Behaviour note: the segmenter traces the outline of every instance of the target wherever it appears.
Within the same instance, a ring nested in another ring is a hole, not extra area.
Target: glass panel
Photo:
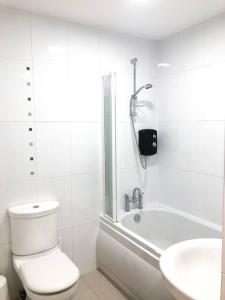
[[[105,177],[104,192],[105,199],[104,208],[104,214],[114,220],[114,207],[113,203],[114,203],[116,195],[115,190],[115,174],[114,170],[115,170],[114,150],[115,128],[114,122],[115,116],[115,101],[113,93],[113,75],[108,75],[103,77],[103,82],[104,104],[104,158],[105,156],[104,165],[104,179]]]

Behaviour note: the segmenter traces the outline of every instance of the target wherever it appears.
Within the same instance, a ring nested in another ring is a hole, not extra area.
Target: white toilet
[[[13,261],[14,267],[22,283],[27,295],[27,299],[36,300],[63,300],[72,299],[76,293],[79,277],[79,270],[69,258],[62,252],[58,246],[57,221],[57,213],[59,205],[58,201],[47,201],[43,202],[38,202],[15,206],[9,208]]]

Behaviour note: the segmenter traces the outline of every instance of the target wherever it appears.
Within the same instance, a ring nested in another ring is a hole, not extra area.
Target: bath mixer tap
[[[141,189],[136,187],[135,189],[134,187],[133,194],[133,202],[139,203],[138,204],[138,209],[143,209],[143,198],[144,192],[141,191]]]
[[[137,205],[138,209],[142,209],[143,207],[143,197],[144,193],[142,192],[140,188],[135,188],[133,191],[133,196],[131,200],[128,194],[125,194],[125,211],[128,212],[130,211],[130,203],[138,204]]]

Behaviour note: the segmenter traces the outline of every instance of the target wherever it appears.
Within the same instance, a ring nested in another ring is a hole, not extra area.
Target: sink
[[[174,245],[165,250],[160,259],[160,269],[163,276],[164,283],[175,298],[179,300],[220,300],[221,276],[222,245],[222,239],[196,239],[194,240],[188,240]]]

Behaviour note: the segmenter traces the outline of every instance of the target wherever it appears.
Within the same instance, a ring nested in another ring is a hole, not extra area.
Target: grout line
[[[159,119],[159,124],[162,123],[162,124],[165,123],[190,123],[205,122],[224,122],[225,120],[225,119],[207,119],[209,120],[205,119],[207,120],[201,119],[198,119],[194,120],[170,120],[160,121]]]
[[[89,289],[96,295],[99,300],[100,300],[99,296],[95,290],[93,289],[92,288],[89,284],[87,280],[86,280],[84,276],[85,274],[84,275],[83,273],[82,278],[86,284]],[[96,271],[91,271],[93,272],[89,272],[89,273],[93,273]]]
[[[217,178],[223,179],[224,177],[225,176],[221,176],[213,174],[205,173],[192,170],[189,170],[176,167],[166,165],[162,164],[160,166],[160,162],[158,166],[159,168],[161,167],[165,168],[178,170],[183,172],[192,173],[204,176],[216,177]]]
[[[94,171],[79,173],[75,173],[63,175],[48,177],[38,177],[28,180],[19,180],[4,182],[0,183],[0,187],[2,185],[7,185],[21,183],[27,183],[37,181],[52,180],[61,178],[77,176],[82,175],[86,175],[98,173],[100,172],[100,170],[96,170]]]

